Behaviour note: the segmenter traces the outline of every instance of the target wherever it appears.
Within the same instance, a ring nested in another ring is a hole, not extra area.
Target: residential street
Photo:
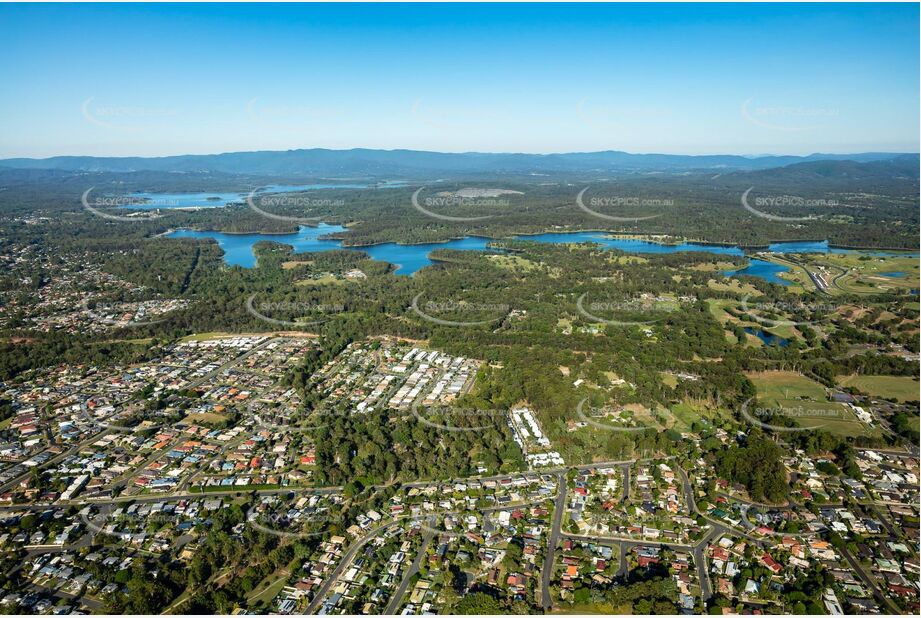
[[[554,565],[556,549],[561,535],[561,526],[565,508],[567,488],[566,476],[562,473],[557,473],[558,481],[558,490],[554,508],[553,522],[548,537],[548,541],[544,563],[541,573],[541,590],[542,606],[546,612],[552,608],[552,599],[550,591],[550,583]]]
[[[419,547],[418,552],[410,567],[406,572],[401,582],[387,606],[384,612],[385,615],[395,615],[400,606],[401,601],[407,590],[414,575],[418,574],[422,562],[426,555],[426,551],[434,535],[433,531],[425,530],[421,546]]]

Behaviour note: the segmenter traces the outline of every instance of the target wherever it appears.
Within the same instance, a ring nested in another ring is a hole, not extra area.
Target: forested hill
[[[767,156],[639,154],[614,151],[551,154],[499,153],[446,153],[406,150],[353,149],[349,150],[299,149],[300,150],[239,152],[208,155],[188,155],[148,158],[140,157],[110,157],[64,156],[41,159],[16,158],[0,160],[0,167],[23,169],[55,169],[73,171],[129,172],[138,171],[183,172],[213,172],[275,176],[382,177],[405,177],[416,178],[427,175],[475,174],[507,174],[651,172],[679,172],[695,170],[760,170],[810,162],[848,161],[861,163],[892,160],[902,155],[895,153],[815,154],[804,157],[792,156]]]
[[[770,169],[733,173],[740,178],[746,177],[754,182],[762,181],[775,182],[826,181],[857,182],[875,182],[896,180],[915,181],[919,180],[919,155],[915,154],[898,155],[892,159],[860,162],[853,160],[832,160],[808,161]]]

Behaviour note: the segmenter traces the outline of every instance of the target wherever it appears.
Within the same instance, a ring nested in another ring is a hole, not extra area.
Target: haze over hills
[[[882,160],[811,160],[779,167],[755,170],[741,170],[732,172],[728,175],[753,182],[769,181],[776,182],[846,182],[901,181],[917,181],[921,175],[919,168],[919,154],[905,154]]]
[[[614,173],[680,172],[709,170],[740,171],[762,170],[804,163],[844,161],[860,163],[893,161],[908,156],[917,161],[917,156],[897,153],[814,154],[807,156],[770,156],[635,154],[617,151],[547,154],[503,153],[446,153],[425,151],[356,149],[344,150],[300,149],[285,151],[262,151],[159,157],[116,157],[60,156],[43,159],[15,158],[0,160],[0,167],[19,169],[50,169],[72,171],[122,172],[149,171],[174,172],[211,172],[267,176],[378,177],[403,176],[414,177],[436,174],[530,174],[587,172]]]

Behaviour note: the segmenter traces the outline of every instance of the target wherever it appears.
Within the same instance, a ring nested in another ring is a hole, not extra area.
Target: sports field
[[[869,427],[858,420],[853,412],[844,404],[828,401],[825,389],[822,385],[796,372],[782,371],[771,371],[746,374],[756,387],[758,394],[758,407],[773,410],[778,410],[799,425],[803,427],[820,428],[826,431],[840,435],[869,435],[877,433],[879,429]],[[751,411],[754,416],[770,424],[769,416],[754,414],[757,410]]]
[[[913,377],[901,376],[885,376],[851,375],[838,378],[838,384],[843,387],[853,387],[873,397],[893,398],[901,402],[919,400],[919,380]]]

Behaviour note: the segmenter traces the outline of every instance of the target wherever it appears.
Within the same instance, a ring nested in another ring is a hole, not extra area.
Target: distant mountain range
[[[814,154],[807,156],[771,156],[636,154],[617,151],[551,154],[497,153],[443,153],[426,151],[355,149],[348,150],[301,149],[284,151],[263,151],[159,157],[114,157],[62,156],[43,159],[15,158],[0,160],[0,168],[57,170],[81,172],[130,172],[147,171],[189,173],[203,172],[265,176],[342,178],[355,177],[393,178],[398,177],[416,178],[435,175],[486,174],[619,173],[683,172],[696,171],[757,171],[799,164],[838,162],[861,163],[907,161],[917,167],[918,155],[894,153]],[[822,174],[820,164],[812,173]]]
[[[730,175],[747,182],[758,183],[765,181],[782,182],[809,182],[813,183],[830,182],[886,182],[895,180],[910,181],[917,181],[921,175],[919,168],[919,154],[905,154],[882,160],[857,161],[853,160],[814,160],[773,168],[757,170],[732,172]]]

